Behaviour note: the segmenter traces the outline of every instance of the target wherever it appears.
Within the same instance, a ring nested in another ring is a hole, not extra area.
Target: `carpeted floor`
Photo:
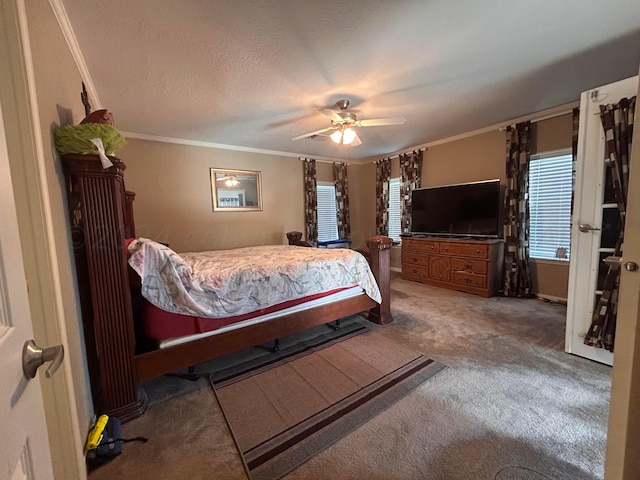
[[[543,480],[594,480],[602,478],[610,387],[610,368],[563,352],[566,307],[538,301],[496,297],[488,299],[405,281],[394,275],[392,281],[392,311],[395,322],[386,326],[371,325],[372,331],[419,351],[448,367],[386,410],[286,476],[287,480],[308,479]],[[133,443],[124,445],[123,454],[90,474],[90,480],[114,479],[158,480],[178,478],[201,479],[246,479],[241,459],[206,379],[193,383],[169,377],[150,382],[146,387],[153,403],[148,413],[122,426],[124,437],[143,435],[150,439],[146,444]]]

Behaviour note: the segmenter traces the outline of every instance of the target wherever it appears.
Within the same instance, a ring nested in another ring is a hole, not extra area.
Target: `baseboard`
[[[537,298],[541,300],[546,301],[553,303],[557,303],[565,305],[567,305],[567,299],[548,295],[539,294],[535,294]]]
[[[390,267],[390,270],[394,272],[401,273],[402,273],[402,271],[401,267]]]

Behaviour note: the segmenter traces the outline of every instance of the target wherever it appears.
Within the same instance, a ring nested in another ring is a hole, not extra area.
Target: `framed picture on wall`
[[[213,211],[262,211],[261,175],[259,171],[252,171],[210,168]]]

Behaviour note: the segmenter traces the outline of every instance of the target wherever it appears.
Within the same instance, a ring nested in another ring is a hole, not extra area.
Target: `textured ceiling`
[[[102,106],[111,110],[121,131],[329,158],[356,159],[373,158],[478,129],[578,100],[580,92],[637,74],[640,61],[640,3],[636,0],[415,0],[290,1],[226,0],[62,0]],[[358,128],[362,146],[339,146],[324,137],[291,141],[292,137],[330,126],[329,119],[317,111],[345,98],[359,119],[405,116],[405,125]]]

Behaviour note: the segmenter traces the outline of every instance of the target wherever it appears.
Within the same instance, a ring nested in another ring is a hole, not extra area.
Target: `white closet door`
[[[620,228],[619,215],[607,169],[605,165],[605,138],[600,116],[600,105],[618,103],[621,98],[635,96],[638,85],[637,76],[584,92],[581,96],[574,204],[571,231],[571,252],[568,297],[567,323],[565,351],[609,365],[613,364],[613,354],[607,350],[584,344],[584,338],[591,324],[595,308],[602,292],[602,287],[608,268],[602,260],[606,257],[612,255]]]

